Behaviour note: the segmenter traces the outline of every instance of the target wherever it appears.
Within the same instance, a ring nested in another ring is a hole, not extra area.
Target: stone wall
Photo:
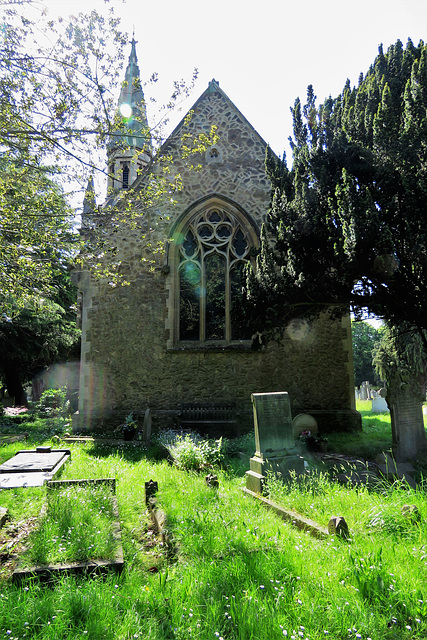
[[[246,348],[194,349],[166,348],[167,334],[164,328],[167,314],[167,277],[159,269],[153,273],[147,273],[130,287],[106,288],[95,297],[91,315],[90,344],[90,371],[88,379],[88,401],[91,405],[91,413],[104,415],[112,410],[142,410],[149,406],[158,417],[165,415],[162,424],[171,426],[173,414],[167,412],[179,410],[181,402],[236,401],[246,421],[246,428],[251,428],[250,393],[287,390],[291,397],[293,414],[315,410],[352,412],[349,391],[353,386],[348,374],[349,354],[346,350],[349,336],[343,321],[332,321],[325,315],[296,336],[291,327],[286,331],[280,343],[272,342],[259,352]],[[327,430],[330,418],[328,412],[324,418],[323,430]],[[350,423],[354,428],[354,419],[349,417]]]

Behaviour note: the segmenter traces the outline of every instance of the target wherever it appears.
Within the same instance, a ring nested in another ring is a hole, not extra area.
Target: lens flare
[[[299,341],[306,340],[310,332],[310,327],[308,322],[304,319],[294,319],[287,325],[286,331],[289,337],[293,340]]]
[[[125,103],[124,103],[120,105],[119,110],[121,114],[124,118],[129,118],[132,114],[132,108],[129,104]]]

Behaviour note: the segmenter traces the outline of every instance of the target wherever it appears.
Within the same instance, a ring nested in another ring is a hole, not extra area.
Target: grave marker
[[[144,443],[146,446],[150,446],[152,426],[152,419],[151,412],[150,408],[147,408],[144,415],[143,428],[143,439]]]
[[[250,460],[250,469],[246,474],[246,488],[257,493],[262,493],[266,473],[270,469],[283,476],[287,476],[290,470],[294,470],[298,473],[302,473],[304,469],[304,460],[296,451],[292,421],[290,401],[288,392],[275,392],[271,393],[256,393],[251,396],[253,406],[256,450],[254,455]]]
[[[328,523],[328,531],[330,535],[335,535],[344,539],[349,538],[349,532],[348,525],[344,517],[339,516],[337,517],[331,517]]]
[[[59,450],[51,450],[50,447],[40,447],[36,450],[24,451],[26,450],[18,451],[16,455],[0,465],[0,489],[34,486],[41,486],[47,481],[52,479],[70,457],[71,453],[69,449]]]
[[[383,397],[379,396],[377,396],[372,399],[372,411],[376,413],[382,413],[389,412],[389,408],[386,401]]]
[[[290,448],[294,448],[295,444],[293,433],[290,401],[288,393],[284,392],[277,392],[273,393],[258,393],[252,394],[252,400],[254,412],[255,440],[257,453],[263,455],[273,455]]]

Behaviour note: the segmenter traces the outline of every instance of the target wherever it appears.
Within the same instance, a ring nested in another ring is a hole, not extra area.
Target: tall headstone
[[[424,458],[427,451],[427,445],[423,417],[422,404],[425,399],[425,391],[420,383],[420,379],[412,375],[406,368],[395,372],[394,376],[387,380],[387,403],[390,408],[393,446],[393,454],[396,461],[401,462]]]
[[[246,488],[257,493],[262,493],[267,470],[271,470],[285,477],[291,469],[299,473],[304,471],[304,459],[299,455],[295,446],[295,439],[293,430],[290,400],[287,392],[276,392],[274,393],[256,393],[251,396],[253,406],[256,450],[254,455],[250,460],[250,469],[246,474]]]
[[[152,421],[151,412],[150,408],[147,408],[145,412],[143,426],[143,439],[144,443],[146,446],[150,446],[152,426]]]
[[[287,392],[278,392],[274,393],[256,393],[251,396],[253,405],[255,434],[256,452],[262,455],[273,455],[295,446],[293,434],[290,400]]]
[[[368,392],[367,382],[365,381],[363,382],[362,383],[360,389],[360,400],[364,401],[369,399]]]

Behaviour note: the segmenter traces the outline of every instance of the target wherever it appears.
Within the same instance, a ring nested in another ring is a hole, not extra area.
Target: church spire
[[[126,123],[136,135],[142,136],[142,140],[137,140],[136,146],[145,146],[148,132],[148,125],[146,113],[146,108],[144,95],[141,84],[140,75],[136,51],[136,41],[132,37],[131,47],[131,51],[119,99],[119,110],[123,117],[128,120]]]
[[[83,216],[94,213],[96,206],[96,202],[94,184],[94,179],[93,174],[89,177],[88,181],[83,202]]]
[[[93,174],[89,177],[86,189],[83,202],[83,207],[82,211],[80,232],[82,236],[93,226],[94,215],[95,215],[97,208]]]
[[[120,134],[112,135],[108,141],[107,148],[109,167],[109,192],[118,188],[128,188],[134,181],[139,173],[148,163],[151,157],[152,147],[146,112],[145,100],[140,78],[140,73],[136,51],[136,40],[132,37],[130,54],[118,103],[118,113],[123,123],[124,131]]]

